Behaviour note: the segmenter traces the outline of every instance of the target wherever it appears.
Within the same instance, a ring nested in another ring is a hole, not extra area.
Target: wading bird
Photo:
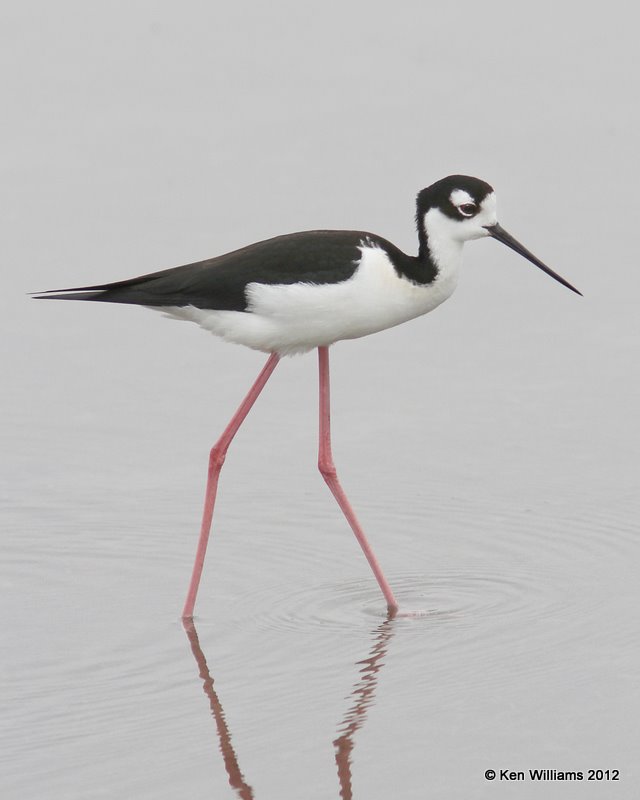
[[[140,305],[156,309],[176,318],[192,321],[223,339],[269,353],[268,360],[217,443],[211,449],[202,525],[194,566],[182,617],[192,617],[210,531],[219,475],[228,447],[282,356],[318,349],[320,410],[318,467],[350,525],[374,573],[391,613],[397,612],[398,604],[339,481],[332,457],[330,431],[329,346],[341,340],[362,337],[399,324],[432,311],[452,294],[457,283],[465,241],[493,236],[578,295],[580,291],[540,261],[497,223],[495,192],[487,182],[468,176],[452,175],[422,190],[417,197],[418,256],[408,256],[383,237],[362,231],[320,230],[281,235],[207,260],[112,283],[39,293],[39,299],[67,299]]]

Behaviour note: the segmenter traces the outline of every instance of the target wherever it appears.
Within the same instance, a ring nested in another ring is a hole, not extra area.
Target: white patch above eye
[[[469,193],[461,189],[453,190],[449,198],[451,202],[455,207],[459,207],[461,205],[469,203],[476,205],[474,198],[469,195]]]

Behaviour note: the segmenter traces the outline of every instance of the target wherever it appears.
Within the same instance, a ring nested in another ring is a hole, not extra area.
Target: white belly
[[[459,259],[440,272],[433,283],[423,286],[398,276],[386,253],[378,247],[362,246],[362,260],[352,277],[338,284],[305,284],[283,285],[247,284],[248,311],[242,312],[199,309],[192,306],[160,309],[172,317],[194,321],[205,329],[229,341],[267,352],[276,352],[282,355],[305,352],[319,346],[326,346],[343,339],[357,338],[389,328],[431,311],[450,296],[456,287]]]

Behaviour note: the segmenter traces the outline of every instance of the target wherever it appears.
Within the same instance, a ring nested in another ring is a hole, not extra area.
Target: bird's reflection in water
[[[351,692],[352,704],[338,727],[339,736],[333,741],[340,788],[340,797],[344,800],[352,800],[352,753],[354,746],[354,735],[364,724],[368,708],[374,703],[376,686],[393,631],[393,618],[391,615],[375,629],[373,636],[374,644],[367,658],[356,664],[361,667],[360,672],[361,677]]]
[[[222,706],[214,687],[214,682],[210,674],[206,659],[200,646],[197,632],[193,620],[183,620],[183,625],[187,634],[194,657],[198,666],[199,675],[203,682],[203,690],[208,699],[212,715],[215,720],[219,744],[230,785],[242,800],[253,800],[254,796],[252,788],[246,782],[238,764],[238,760],[231,741],[231,737]]]
[[[366,659],[357,662],[361,676],[351,691],[352,704],[338,726],[338,737],[333,741],[340,789],[340,797],[344,800],[352,800],[352,757],[355,735],[365,722],[367,711],[374,702],[377,682],[393,631],[393,618],[391,615],[373,630],[373,645]],[[203,684],[203,688],[216,724],[219,743],[230,785],[241,800],[254,800],[253,790],[246,781],[240,769],[223,709],[215,689],[204,654],[200,646],[197,632],[193,620],[182,620]]]

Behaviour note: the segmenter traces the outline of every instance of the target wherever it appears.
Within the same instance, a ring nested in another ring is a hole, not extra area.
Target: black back
[[[43,299],[77,299],[161,307],[166,306],[192,306],[207,309],[245,311],[247,307],[245,292],[247,284],[291,284],[296,283],[325,284],[345,281],[353,275],[360,261],[362,244],[378,246],[387,252],[398,274],[420,283],[431,282],[436,273],[433,267],[405,254],[385,239],[370,233],[354,231],[309,231],[275,237],[214,258],[113,283],[55,291],[43,295]]]
[[[408,256],[388,241],[371,233],[356,231],[308,231],[275,237],[214,258],[113,283],[43,293],[39,299],[70,299],[133,304],[158,307],[191,305],[202,309],[246,311],[246,288],[249,283],[290,285],[296,283],[319,284],[341,283],[353,275],[360,261],[362,244],[379,247],[386,252],[398,275],[420,285],[430,284],[439,273],[428,249],[428,238],[424,226],[424,216],[429,209],[436,207],[457,220],[458,213],[449,198],[454,189],[465,189],[478,205],[494,189],[485,182],[469,176],[451,175],[420,191],[417,197],[417,222],[420,247],[418,257]]]

